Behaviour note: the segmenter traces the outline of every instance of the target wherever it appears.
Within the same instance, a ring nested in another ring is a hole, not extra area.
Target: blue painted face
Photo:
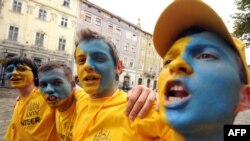
[[[39,84],[41,91],[45,94],[47,98],[46,99],[49,105],[50,104],[52,106],[58,106],[62,104],[68,97],[72,92],[73,90],[70,80],[67,79],[63,70],[58,68],[59,69],[55,69],[45,72],[39,72],[39,76],[38,74],[39,80]]]
[[[100,93],[102,93],[110,89],[114,85],[116,80],[115,81],[116,68],[114,64],[114,61],[111,55],[111,49],[104,41],[97,39],[89,41],[82,41],[76,49],[76,56],[77,72],[80,84],[88,94],[96,94],[104,96]]]
[[[166,121],[179,131],[185,133],[195,132],[196,129],[201,130],[205,127],[208,128],[213,126],[223,128],[222,124],[231,124],[234,117],[234,111],[239,101],[240,95],[241,82],[239,74],[239,67],[237,64],[236,54],[231,47],[218,37],[210,32],[203,32],[198,34],[194,34],[188,37],[182,38],[175,42],[174,44],[164,57],[164,67],[159,77],[159,85],[158,83],[160,97],[161,109],[161,113],[165,113]]]

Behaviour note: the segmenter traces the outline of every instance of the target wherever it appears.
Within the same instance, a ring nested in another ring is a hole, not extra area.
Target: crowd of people
[[[77,77],[73,76],[69,66],[56,62],[51,62],[44,64],[38,68],[29,58],[14,57],[5,64],[6,78],[10,86],[16,89],[19,95],[15,104],[13,115],[5,135],[6,141],[54,141],[58,140],[65,141],[101,141],[140,141],[155,140],[178,141],[223,141],[223,125],[232,124],[236,115],[250,107],[250,78],[246,61],[243,43],[229,33],[223,21],[213,9],[200,0],[175,0],[162,12],[156,23],[153,35],[154,46],[164,63],[158,79],[158,94],[146,87],[139,85],[126,92],[118,87],[119,75],[122,71],[123,67],[118,55],[114,44],[98,33],[89,29],[83,29],[78,32],[74,54],[77,71]],[[159,104],[159,112],[157,109]]]

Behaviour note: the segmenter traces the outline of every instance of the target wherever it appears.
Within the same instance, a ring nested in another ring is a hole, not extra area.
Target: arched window
[[[129,84],[130,80],[130,79],[129,75],[125,75],[123,80],[123,84],[122,88],[124,91],[128,91],[130,88]]]
[[[150,79],[147,79],[147,87],[150,88]]]
[[[142,83],[142,78],[139,78],[138,81],[138,85],[141,85]]]

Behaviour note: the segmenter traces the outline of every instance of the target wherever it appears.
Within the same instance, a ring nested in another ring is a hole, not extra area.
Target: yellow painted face
[[[180,56],[185,51],[186,47],[186,46],[191,40],[190,36],[185,38],[183,38],[177,41],[165,55],[163,59],[164,65],[162,66],[164,66],[161,72],[160,73],[158,80],[158,86],[160,103],[161,107],[160,108],[162,112],[161,113],[164,119],[167,119],[166,114],[165,116],[166,111],[165,107],[168,103],[166,98],[165,97],[166,90],[169,82],[175,79],[179,76],[184,75],[182,71],[178,71],[178,67],[181,65],[186,66],[184,67],[190,70],[189,66],[186,63]],[[172,73],[173,71],[177,73]],[[171,65],[170,63],[171,61]]]
[[[14,88],[23,88],[28,86],[33,83],[34,83],[34,76],[32,72],[32,70],[29,66],[20,64],[15,65],[11,64],[13,65],[9,65],[6,69],[6,77],[10,86]]]

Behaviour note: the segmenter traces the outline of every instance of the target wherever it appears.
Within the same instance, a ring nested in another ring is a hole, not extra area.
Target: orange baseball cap
[[[245,51],[245,45],[241,41],[237,39],[232,37],[223,21],[217,13],[209,6],[205,3],[200,0],[174,0],[171,4],[166,7],[159,17],[156,23],[153,34],[153,40],[155,48],[159,55],[163,58],[166,53],[171,47],[176,40],[179,35],[180,34],[185,31],[192,27],[199,27],[216,34],[223,38],[237,50],[245,67],[245,71],[248,72],[248,67],[246,62]],[[250,78],[247,72],[248,82],[250,82]]]

